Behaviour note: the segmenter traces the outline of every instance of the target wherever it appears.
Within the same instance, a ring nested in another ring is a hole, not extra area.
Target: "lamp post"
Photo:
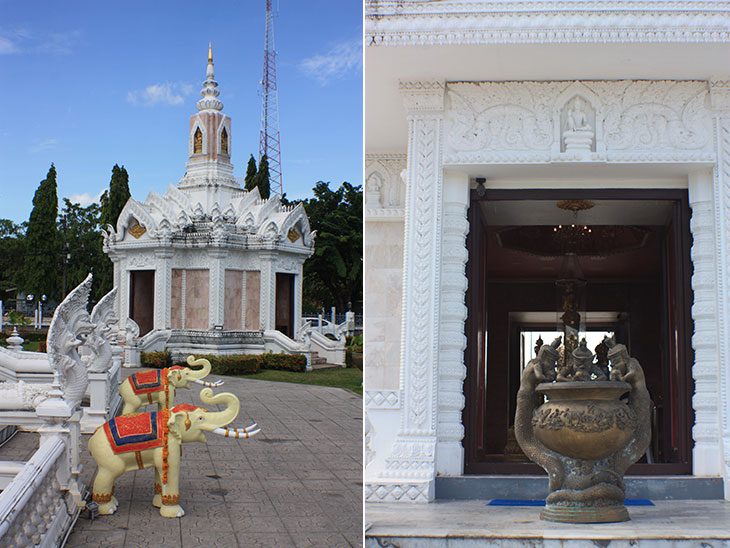
[[[27,294],[26,296],[26,300],[27,304],[26,311],[27,311],[29,307],[32,311],[33,306],[32,304],[35,297],[33,294]],[[36,324],[35,318],[34,317],[34,327]]]
[[[43,305],[47,300],[47,295],[43,294],[39,300],[38,301],[38,329],[42,329],[42,323]]]

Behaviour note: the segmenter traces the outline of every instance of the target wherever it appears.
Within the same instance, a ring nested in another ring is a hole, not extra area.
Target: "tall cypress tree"
[[[109,224],[116,229],[118,218],[122,210],[131,196],[128,183],[129,179],[126,169],[115,164],[112,170],[109,190],[101,196],[101,210],[99,220],[100,227],[106,230]],[[98,266],[95,270],[92,291],[92,298],[97,300],[113,288],[113,265],[110,259],[101,251],[103,247],[103,239],[100,234],[98,245],[101,252]]]
[[[252,154],[248,162],[244,185],[245,190],[249,191],[253,189],[255,185],[255,181],[254,180],[257,172],[256,162]]]
[[[258,187],[261,198],[268,199],[270,195],[270,187],[269,172],[267,156],[263,155],[260,161],[257,173],[254,179],[255,186]]]
[[[55,165],[51,164],[46,179],[40,182],[33,199],[33,208],[31,212],[27,228],[23,280],[23,287],[27,293],[34,294],[39,297],[44,294],[53,299],[63,297],[60,293],[59,266],[60,248],[57,227],[58,203]]]
[[[115,164],[112,170],[112,174],[109,191],[106,197],[102,197],[102,208],[100,220],[101,225],[104,229],[108,223],[115,227],[119,216],[122,210],[131,196],[128,183],[129,178],[126,169]]]

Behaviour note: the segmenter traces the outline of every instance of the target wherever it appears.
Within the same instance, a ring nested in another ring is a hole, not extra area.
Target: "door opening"
[[[139,327],[141,337],[152,330],[154,326],[154,293],[155,271],[151,270],[139,270],[135,271],[130,271],[129,312],[129,317],[135,321]]]
[[[595,207],[580,216],[580,226],[602,228],[596,232],[609,235],[615,240],[611,245],[589,238],[583,241],[580,255],[576,259],[586,282],[580,318],[592,352],[605,334],[613,334],[642,365],[652,402],[652,443],[647,455],[629,469],[628,474],[691,474],[691,427],[694,421],[691,398],[694,388],[690,370],[694,358],[690,342],[692,331],[691,309],[689,210],[686,191],[598,190],[505,191],[489,191],[482,201],[472,192],[468,244],[467,336],[464,422],[465,472],[475,474],[542,473],[542,469],[526,460],[515,441],[512,428],[522,368],[534,355],[538,336],[547,345],[558,335],[559,288],[555,286],[566,257],[548,251],[547,235],[567,219],[555,203],[570,199],[590,200]],[[626,242],[623,249],[610,248],[619,240]]]

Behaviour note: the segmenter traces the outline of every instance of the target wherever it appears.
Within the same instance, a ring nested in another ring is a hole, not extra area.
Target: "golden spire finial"
[[[213,43],[209,42],[209,50],[208,59],[208,63],[212,63],[213,62],[212,51],[212,44]]]

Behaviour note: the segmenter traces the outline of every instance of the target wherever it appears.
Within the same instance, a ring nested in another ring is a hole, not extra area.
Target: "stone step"
[[[318,364],[322,364],[326,363],[326,358],[322,357],[321,358],[315,350],[311,354],[310,361],[312,365]]]
[[[488,500],[495,499],[544,499],[548,493],[548,483],[547,476],[527,475],[466,475],[450,477],[436,477],[435,495],[437,499],[465,500],[474,499]],[[708,500],[723,499],[723,479],[718,477],[668,476],[625,476],[626,498],[638,498],[654,500],[681,499]]]
[[[487,506],[487,501],[471,500],[467,501],[439,501],[421,504],[395,503],[365,503],[365,548],[392,546],[403,548],[494,548],[498,547],[521,548],[665,548],[725,548],[730,545],[730,502],[722,500],[664,500],[655,502],[654,506],[628,507],[631,520],[617,523],[593,524],[557,523],[540,520],[540,507],[503,507]]]

